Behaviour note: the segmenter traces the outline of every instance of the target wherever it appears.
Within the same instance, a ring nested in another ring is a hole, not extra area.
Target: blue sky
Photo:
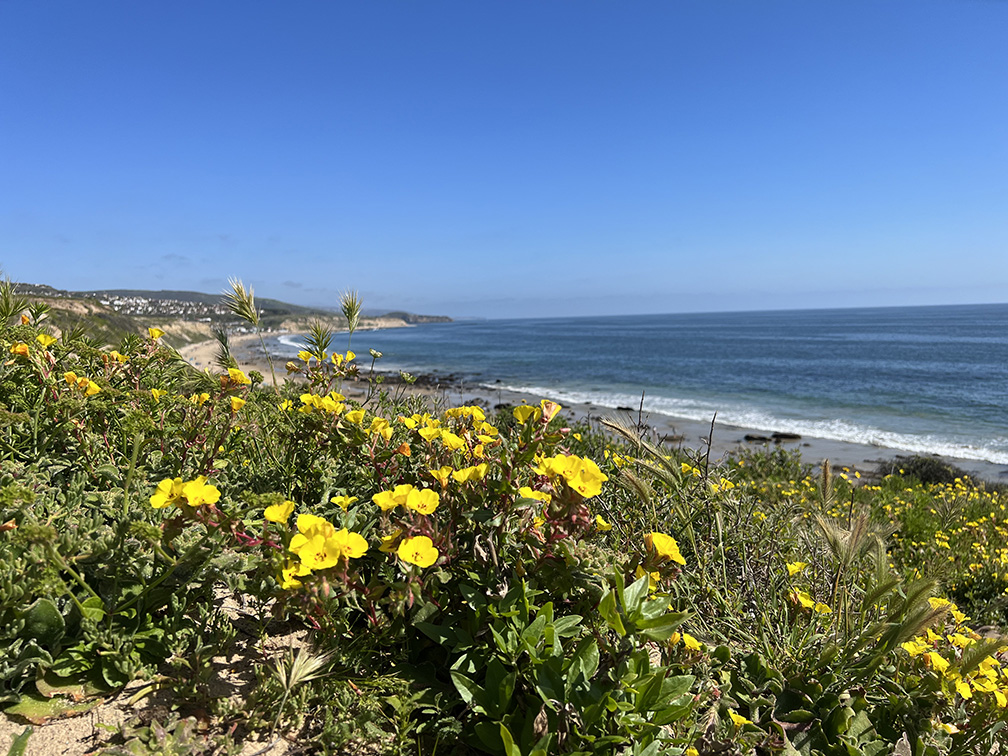
[[[1008,2],[993,0],[811,2],[804,0],[449,2],[104,2],[0,0],[0,265],[11,278],[69,288],[223,289],[229,276],[240,276],[262,296],[326,306],[346,287],[359,288],[368,307],[493,317],[1008,301]]]

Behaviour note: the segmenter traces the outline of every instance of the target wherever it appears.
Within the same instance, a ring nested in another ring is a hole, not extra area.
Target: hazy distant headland
[[[84,291],[61,290],[44,284],[16,283],[17,292],[50,306],[49,323],[57,332],[82,325],[90,336],[101,343],[116,344],[127,332],[145,333],[147,328],[155,325],[163,330],[169,343],[178,346],[212,338],[215,329],[238,333],[248,330],[248,324],[234,315],[228,308],[222,294],[173,290],[107,289]],[[260,315],[262,329],[267,332],[305,332],[315,320],[333,330],[344,330],[348,324],[336,305],[331,308],[306,307],[273,299],[256,297],[255,303]],[[371,311],[362,317],[358,327],[363,330],[409,326],[417,324],[452,322],[448,316],[417,314],[399,310],[389,312]]]

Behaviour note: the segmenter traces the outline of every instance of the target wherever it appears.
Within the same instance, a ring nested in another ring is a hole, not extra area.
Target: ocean
[[[645,411],[708,423],[716,411],[718,422],[770,432],[781,432],[1008,465],[1008,305],[944,306],[466,321],[355,333],[352,343],[362,367],[367,367],[369,347],[384,353],[375,369],[419,373],[453,373],[470,385],[525,392],[565,403],[590,403],[604,407],[639,407],[643,391]],[[274,345],[286,358],[295,354],[300,344],[297,336],[283,336]],[[333,345],[341,347],[346,334],[340,334]]]

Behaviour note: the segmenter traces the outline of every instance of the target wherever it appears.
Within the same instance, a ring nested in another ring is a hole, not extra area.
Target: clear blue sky
[[[1008,3],[997,0],[731,1],[514,0],[299,2],[0,0],[0,265],[11,278],[73,289],[126,288],[222,290],[229,276],[241,276],[262,296],[326,306],[346,287],[359,288],[368,307],[491,317],[1008,301]]]

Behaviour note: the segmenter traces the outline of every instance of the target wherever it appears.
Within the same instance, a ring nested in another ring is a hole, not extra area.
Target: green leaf
[[[101,599],[96,596],[90,596],[82,604],[83,616],[89,619],[97,622],[103,619],[106,613],[104,605]]]
[[[515,743],[508,728],[502,723],[500,725],[500,736],[504,746],[504,751],[506,756],[522,756],[520,748]]]
[[[556,634],[561,637],[569,637],[577,634],[577,627],[581,622],[583,618],[579,615],[570,615],[557,619],[553,624]]]
[[[486,713],[486,697],[485,690],[468,677],[456,670],[450,670],[451,679],[460,696],[466,704],[472,706],[475,713]]]
[[[601,600],[598,607],[600,614],[610,628],[614,631],[621,637],[626,636],[626,629],[623,623],[616,606],[617,600],[615,590],[610,590]]]
[[[33,727],[28,727],[12,741],[10,748],[8,752],[8,756],[23,756],[26,748],[29,737],[33,734]]]
[[[5,710],[5,714],[19,717],[33,724],[43,725],[51,720],[73,715],[86,713],[102,703],[102,699],[98,698],[83,702],[76,703],[62,697],[44,698],[35,694],[27,694],[22,696],[19,702]]]
[[[642,606],[648,594],[649,582],[650,578],[646,574],[633,583],[625,590],[622,603],[626,614],[629,618],[634,618],[641,613]]]
[[[576,684],[579,675],[587,682],[591,681],[597,671],[599,663],[599,653],[597,644],[594,638],[589,637],[582,640],[575,651],[568,669],[569,684]]]
[[[675,631],[690,614],[682,611],[676,613],[670,613],[657,618],[639,623],[638,630],[639,634],[656,641],[665,641],[669,639]]]
[[[521,632],[521,641],[526,644],[530,651],[536,649],[543,640],[546,623],[546,617],[541,613],[536,619]]]
[[[21,633],[22,637],[35,639],[39,644],[50,646],[56,643],[63,635],[66,627],[64,618],[50,598],[38,598],[24,613],[24,627]]]

